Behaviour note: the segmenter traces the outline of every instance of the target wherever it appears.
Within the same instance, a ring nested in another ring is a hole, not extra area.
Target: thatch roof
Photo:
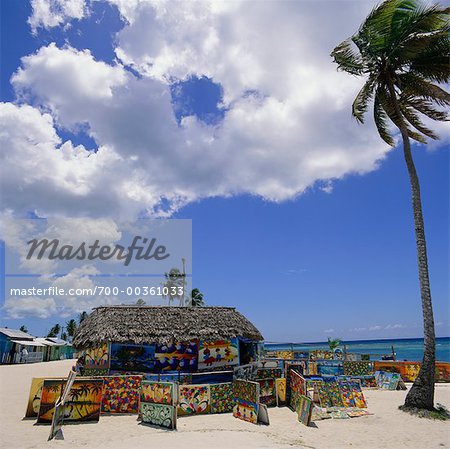
[[[104,342],[116,342],[140,344],[147,343],[168,343],[172,341],[186,341],[197,338],[204,340],[228,339],[234,337],[244,337],[256,341],[264,340],[262,336],[255,326],[234,308],[228,307],[153,307],[131,306],[108,306],[96,308],[82,323],[73,338],[73,346],[78,349],[94,347]]]

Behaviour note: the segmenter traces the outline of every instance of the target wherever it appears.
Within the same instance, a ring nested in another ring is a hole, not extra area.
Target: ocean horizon
[[[388,355],[392,353],[392,346],[398,360],[421,361],[423,356],[423,338],[401,338],[399,339],[375,339],[353,340],[341,340],[340,347],[346,346],[348,352],[363,354],[371,354],[371,360],[381,359],[381,355]],[[328,348],[328,344],[325,340],[321,342],[300,342],[296,343],[284,342],[265,342],[264,347],[269,350],[293,350],[300,351],[305,350],[324,349]],[[438,337],[436,340],[436,361],[450,362],[450,337]]]

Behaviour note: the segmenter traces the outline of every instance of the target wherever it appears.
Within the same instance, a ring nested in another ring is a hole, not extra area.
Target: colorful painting
[[[378,388],[378,386],[377,381],[374,375],[370,375],[368,376],[360,376],[356,379],[351,379],[354,380],[359,380],[362,388]]]
[[[255,382],[258,382],[260,387],[260,395],[259,402],[263,404],[267,405],[267,407],[273,407],[277,406],[277,399],[276,386],[275,379],[271,378],[264,379],[259,379]]]
[[[297,359],[303,359],[308,360],[309,358],[309,351],[294,351],[294,358]]]
[[[351,376],[357,376],[374,375],[374,366],[373,362],[367,361],[343,361],[343,374]]]
[[[146,372],[153,371],[155,364],[155,345],[141,345],[127,344],[111,343],[111,356],[110,365],[112,370],[131,372]]]
[[[146,402],[159,404],[174,405],[176,400],[175,384],[170,382],[162,382],[142,381],[141,388],[141,394],[140,398],[141,402]]]
[[[313,404],[312,410],[311,421],[317,421],[331,418],[331,416],[329,416],[326,408],[322,408],[317,406],[318,405]]]
[[[176,407],[171,405],[150,403],[141,403],[140,409],[140,413],[143,423],[165,428],[170,429],[176,429],[177,414]]]
[[[228,413],[233,411],[234,400],[233,397],[233,385],[230,381],[229,383],[211,384],[210,389],[211,413]]]
[[[379,388],[389,390],[396,390],[401,379],[401,377],[399,373],[386,372],[380,371],[375,372],[375,377]]]
[[[40,405],[43,385],[46,378],[38,378],[32,378],[29,395],[25,416],[25,418],[34,418],[38,416]],[[54,378],[48,378],[46,379],[53,380],[58,380],[62,382],[65,380],[61,378],[56,379]]]
[[[198,340],[192,340],[188,342],[181,342],[159,345],[156,346],[155,361],[155,371],[197,371],[198,363]]]
[[[342,398],[338,383],[335,381],[315,381],[316,391],[321,407],[327,407],[325,408],[334,407],[340,407],[344,406],[343,398]]]
[[[259,379],[276,378],[281,378],[282,376],[282,369],[280,368],[258,368],[256,373],[256,377]]]
[[[76,379],[71,389],[65,404],[64,421],[98,421],[100,415],[103,384],[103,379]],[[38,423],[51,423],[55,408],[55,404],[61,394],[65,380],[44,380],[38,417]]]
[[[236,337],[229,340],[205,341],[200,341],[199,346],[199,351],[198,370],[203,370],[227,367],[239,364],[238,341]]]
[[[318,374],[322,376],[338,376],[343,374],[343,362],[339,361],[329,360],[325,360],[323,361],[317,362],[316,361],[317,365]]]
[[[414,382],[418,375],[420,370],[421,365],[422,364],[418,362],[416,363],[412,362],[408,363],[405,362],[400,364],[400,374],[403,380],[407,382]]]
[[[286,401],[286,378],[277,378],[276,380],[275,378],[276,386],[276,390],[278,402],[279,405],[285,403]]]
[[[237,418],[254,424],[258,424],[258,415],[259,407],[258,403],[254,403],[240,399],[236,399],[235,404],[233,408],[233,416]]]
[[[359,381],[339,381],[339,389],[341,393],[343,402],[345,407],[367,408],[367,404],[363,393]]]
[[[285,359],[294,359],[294,352],[292,351],[286,350],[288,351],[275,351],[275,356],[276,358]]]
[[[450,382],[450,363],[446,362],[436,362],[435,366],[436,370],[435,378],[436,382]]]
[[[260,388],[257,382],[242,380],[234,380],[233,383],[233,396],[238,399],[252,403],[259,403],[260,392]]]
[[[309,357],[311,361],[322,360],[333,360],[334,358],[334,354],[332,351],[326,350],[321,350],[317,349],[319,350],[314,350],[309,352]]]
[[[101,411],[104,413],[130,413],[137,414],[139,410],[139,399],[142,377],[140,376],[113,376],[109,377],[105,377],[103,387],[102,406]]]
[[[309,426],[311,419],[313,406],[313,402],[312,399],[304,395],[300,395],[296,410],[298,415],[298,420],[306,426]]]
[[[290,382],[289,383],[290,392],[289,399],[289,404],[292,410],[297,410],[298,404],[301,396],[306,394],[307,387],[305,379],[298,373],[292,369],[289,373]]]
[[[308,363],[308,370],[307,372],[309,376],[314,376],[318,374],[317,362],[311,361],[309,362]]]
[[[104,370],[109,368],[108,344],[105,343],[95,348],[90,348],[83,351],[84,361],[84,366],[83,364],[84,369],[97,369]]]
[[[368,410],[360,409],[347,409],[346,411],[349,417],[352,418],[370,415],[374,414],[367,411]]]
[[[256,363],[249,363],[249,364],[237,366],[238,367],[234,367],[233,379],[252,380],[256,379],[256,375],[257,371],[258,368]]]
[[[211,409],[210,389],[210,385],[179,385],[179,400],[178,411],[179,415],[205,414],[210,413]]]
[[[331,411],[330,414],[329,414],[332,419],[349,419],[350,417],[346,409],[338,409]]]

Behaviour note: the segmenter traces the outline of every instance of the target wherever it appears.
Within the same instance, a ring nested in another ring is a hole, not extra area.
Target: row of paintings
[[[419,372],[421,366],[421,362],[397,361],[374,361],[374,367],[375,371],[379,371],[392,372],[400,374],[404,382],[414,382]],[[450,382],[450,362],[435,362],[435,378],[436,382]]]
[[[367,403],[361,388],[360,382],[356,380],[342,380],[338,381],[332,379],[314,382],[315,393],[322,408],[338,407],[367,408]]]
[[[198,370],[213,370],[239,365],[238,339],[234,338],[228,340],[206,341],[193,340],[186,342],[177,342],[168,344],[142,345],[112,343],[110,353],[110,370],[134,372],[154,372],[175,371],[194,372]]]

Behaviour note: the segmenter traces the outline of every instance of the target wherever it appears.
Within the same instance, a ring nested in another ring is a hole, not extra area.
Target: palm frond
[[[399,107],[403,115],[410,124],[417,130],[421,133],[430,138],[438,141],[438,136],[431,130],[424,125],[419,118],[417,114],[413,109],[401,103],[400,103]]]
[[[394,101],[384,87],[380,87],[377,91],[377,96],[383,109],[386,113],[389,118],[397,127],[397,128],[402,129],[405,125],[405,117],[399,116],[394,105]],[[406,125],[407,132],[409,137],[421,143],[427,143],[426,139],[420,134],[412,130]]]
[[[422,114],[433,120],[438,121],[445,121],[449,120],[449,115],[446,111],[441,111],[433,107],[433,103],[431,101],[425,100],[421,98],[408,98],[404,100],[407,104]]]
[[[388,126],[388,117],[381,105],[379,99],[377,95],[375,95],[373,113],[374,111],[374,121],[380,136],[387,144],[391,146],[395,146],[395,143]]]
[[[371,77],[366,82],[355,98],[355,99],[352,105],[352,113],[356,120],[363,124],[364,121],[364,116],[367,111],[369,103],[373,95],[375,84],[375,80]]]
[[[424,50],[416,55],[410,58],[410,72],[431,81],[438,83],[448,83],[450,79],[450,41],[448,31],[447,29],[444,34],[439,36],[435,36],[434,38]]]
[[[359,54],[352,49],[352,43],[350,39],[347,39],[337,46],[335,48],[332,52],[330,57],[333,57],[338,66],[338,70],[342,70],[354,75],[360,75],[364,73],[364,65]]]
[[[396,84],[403,94],[407,96],[421,97],[427,100],[433,101],[441,106],[450,106],[450,94],[443,89],[419,76],[412,73],[399,74]]]

